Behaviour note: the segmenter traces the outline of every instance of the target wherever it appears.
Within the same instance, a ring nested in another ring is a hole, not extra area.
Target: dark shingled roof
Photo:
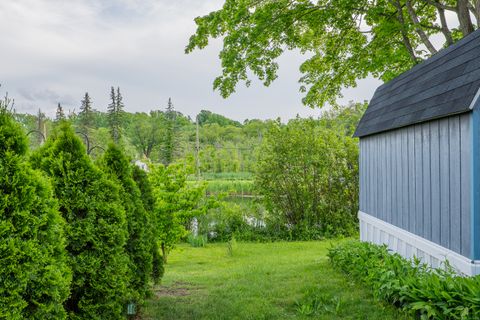
[[[358,125],[354,136],[361,137],[434,119],[470,111],[471,105],[480,86],[480,29],[447,48],[442,50],[428,59],[390,81],[378,87],[364,115]]]

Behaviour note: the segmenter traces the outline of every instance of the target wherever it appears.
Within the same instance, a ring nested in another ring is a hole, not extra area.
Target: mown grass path
[[[331,241],[313,242],[237,243],[231,256],[225,244],[209,244],[203,248],[194,248],[187,245],[181,245],[171,253],[162,285],[157,287],[154,296],[143,310],[143,319],[406,319],[404,316],[391,307],[374,301],[369,291],[330,267],[326,254]]]

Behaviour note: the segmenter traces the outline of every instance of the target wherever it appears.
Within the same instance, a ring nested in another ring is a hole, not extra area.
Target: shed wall
[[[471,113],[459,115],[410,126],[374,135],[364,137],[360,139],[360,210],[370,215],[422,237],[467,257],[472,255],[471,245],[472,167],[472,128]]]

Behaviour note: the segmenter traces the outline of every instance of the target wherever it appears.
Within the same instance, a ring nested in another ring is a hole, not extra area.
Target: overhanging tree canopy
[[[222,8],[205,16],[196,18],[197,30],[190,40],[185,52],[206,48],[211,38],[223,38],[223,48],[220,54],[222,74],[214,80],[214,88],[220,91],[224,98],[233,93],[238,82],[243,81],[249,86],[249,72],[253,73],[267,86],[276,79],[278,67],[277,59],[286,50],[298,49],[308,57],[299,68],[302,73],[300,90],[307,93],[302,102],[311,107],[321,106],[328,102],[333,103],[341,94],[342,87],[355,87],[357,80],[371,75],[384,81],[389,80],[436,52],[440,48],[432,42],[431,37],[438,34],[443,36],[443,46],[449,46],[456,40],[474,31],[473,19],[478,26],[480,19],[480,1],[475,0],[265,0],[226,0]],[[448,25],[446,15],[448,11],[457,19],[458,29]]]

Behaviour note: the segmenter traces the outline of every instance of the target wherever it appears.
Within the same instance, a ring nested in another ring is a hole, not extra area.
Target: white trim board
[[[358,215],[360,223],[360,240],[363,241],[381,245],[386,244],[388,248],[408,259],[412,258],[415,256],[431,266],[435,268],[440,266],[443,261],[448,260],[453,267],[461,273],[471,276],[480,274],[480,260],[473,261],[457,253],[430,241],[363,212],[359,210]]]

